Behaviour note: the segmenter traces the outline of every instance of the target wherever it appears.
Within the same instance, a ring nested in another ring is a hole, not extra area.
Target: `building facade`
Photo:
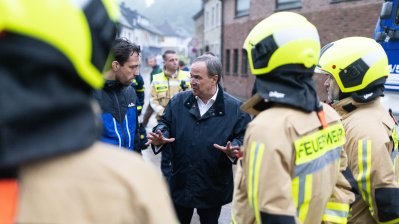
[[[188,57],[188,46],[192,38],[182,27],[178,28],[171,25],[168,21],[164,21],[164,23],[163,24],[158,26],[158,29],[163,33],[163,37],[161,41],[158,46],[162,47],[162,53],[166,50],[174,50],[179,56]]]
[[[142,15],[136,11],[129,8],[123,2],[120,6],[121,12],[121,28],[120,37],[124,37],[133,42],[140,45],[142,49],[142,56],[144,59],[148,57],[158,55],[162,53],[162,49],[160,46],[164,34],[147,18]]]
[[[203,5],[201,9],[199,12],[197,12],[193,17],[194,22],[195,20],[195,42],[193,48],[191,49],[193,54],[194,54],[194,57],[197,57],[203,54],[204,52],[204,48],[203,44],[204,40],[204,14]]]
[[[221,42],[222,20],[222,4],[220,0],[203,0],[204,5],[204,31],[203,29],[204,35],[204,52],[212,52],[216,57],[221,57]]]
[[[383,1],[381,0],[222,0],[223,6],[223,29],[222,33],[223,47],[223,73],[226,92],[227,91],[239,98],[246,99],[250,97],[255,77],[250,74],[247,58],[242,49],[244,41],[250,30],[260,21],[275,12],[280,11],[290,11],[298,13],[304,16],[318,28],[322,46],[332,41],[342,38],[352,36],[359,36],[372,37]],[[321,76],[316,77],[318,93],[321,97],[321,101],[325,99],[325,93],[322,87],[325,79]]]

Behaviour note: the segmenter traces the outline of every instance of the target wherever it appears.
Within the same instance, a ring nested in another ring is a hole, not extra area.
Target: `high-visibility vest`
[[[190,87],[190,78],[189,73],[179,70],[177,75],[178,83],[169,83],[169,81],[166,75],[162,72],[158,74],[154,75],[153,80],[153,84],[157,93],[160,92],[164,92],[169,90],[169,86],[178,86],[185,85],[187,89],[188,88]]]

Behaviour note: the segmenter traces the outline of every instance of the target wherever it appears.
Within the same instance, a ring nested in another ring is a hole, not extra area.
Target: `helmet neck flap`
[[[63,64],[68,62],[63,55],[51,50],[52,48],[42,42],[23,36],[14,35],[7,33],[0,46],[0,61],[2,61],[0,68],[0,92],[2,97],[0,106],[1,110],[0,117],[0,168],[15,167],[23,163],[71,152],[82,150],[93,144],[100,134],[98,119],[94,112],[90,96],[90,90],[75,72],[75,78],[71,78],[73,71]],[[18,38],[28,38],[23,41],[17,41]]]
[[[288,65],[293,69],[277,69],[267,75],[261,76],[257,76],[255,85],[260,96],[269,102],[282,104],[303,110],[307,112],[318,111],[320,106],[320,103],[316,92],[314,80],[312,78],[313,72],[313,68],[307,69],[300,65]]]
[[[370,102],[374,100],[378,97],[384,95],[384,88],[385,90],[384,84],[386,81],[386,77],[382,77],[372,82],[369,86],[364,89],[349,93],[344,93],[340,91],[339,100],[340,100],[344,99],[348,97],[352,97],[356,102],[362,103],[366,103]]]

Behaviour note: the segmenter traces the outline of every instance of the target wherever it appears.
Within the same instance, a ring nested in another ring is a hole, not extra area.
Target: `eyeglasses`
[[[201,82],[200,81],[202,80],[202,77],[198,76],[190,76],[190,82],[197,84]]]

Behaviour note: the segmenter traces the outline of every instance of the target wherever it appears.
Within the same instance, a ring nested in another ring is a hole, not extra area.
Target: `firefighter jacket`
[[[345,135],[343,125],[339,122],[340,118],[330,106],[323,104],[327,127],[323,128],[316,112],[307,112],[278,104],[274,104],[271,108],[261,111],[248,126],[244,139],[243,156],[238,162],[232,208],[232,217],[233,223],[246,224],[258,223],[289,224],[307,223],[316,224],[324,221],[332,223],[345,223],[349,209],[349,203],[354,200],[353,194],[344,188],[350,188],[350,184],[339,171],[345,171],[346,156],[342,147],[345,142]]]
[[[119,148],[123,147],[133,151],[141,152],[139,145],[140,136],[139,135],[139,130],[137,111],[137,97],[132,86],[124,86],[117,81],[111,80],[107,80],[103,89],[94,92],[94,96],[98,101],[102,110],[103,132],[101,137],[101,141],[119,146]]]
[[[166,223],[178,223],[168,193],[167,188],[160,174],[137,155],[126,150],[115,150],[116,148],[108,144],[97,142],[85,150],[78,152],[28,163],[22,166],[19,171],[20,189],[16,223],[127,223],[138,224],[147,223],[151,224]],[[156,207],[153,206],[156,201]]]
[[[237,146],[242,145],[245,129],[250,120],[250,116],[240,110],[241,102],[222,90],[219,86],[216,100],[212,106],[206,113],[201,116],[197,103],[197,100],[191,90],[176,94],[165,109],[165,113],[153,131],[161,130],[165,137],[171,137],[176,138],[174,142],[162,146],[160,150],[164,150],[165,147],[170,147],[172,167],[169,184],[173,202],[181,206],[195,208],[214,208],[231,202],[233,191],[233,181],[232,162],[225,153],[215,148],[212,144],[226,145],[227,141],[230,141],[232,145]]]
[[[347,138],[347,142],[344,146],[348,156],[348,165],[352,172],[355,179],[353,186],[353,191],[360,193],[351,208],[352,215],[348,223],[399,223],[399,181],[398,159],[397,155],[398,149],[397,134],[394,121],[385,108],[380,103],[379,98],[368,103],[357,103],[350,96],[340,101],[333,105],[337,112],[342,116]]]
[[[132,82],[131,86],[132,86],[136,94],[137,98],[137,112],[138,116],[140,116],[142,111],[145,100],[145,90],[143,77],[139,74],[136,78],[132,80]]]
[[[191,89],[190,82],[190,74],[184,71],[178,70],[177,77],[173,78],[167,76],[162,72],[153,76],[152,87],[150,99],[150,103],[152,108],[153,108],[157,115],[157,120],[159,120],[161,115],[162,115],[165,108],[169,101],[173,96],[179,92]]]

